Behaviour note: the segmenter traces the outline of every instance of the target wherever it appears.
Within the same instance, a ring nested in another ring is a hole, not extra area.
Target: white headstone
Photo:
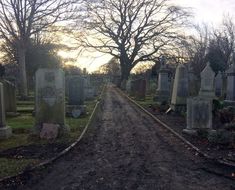
[[[179,64],[176,69],[176,72],[174,82],[172,95],[171,100],[171,108],[175,111],[182,111],[186,110],[186,105],[188,94],[188,74],[187,69],[184,65],[180,64]]]
[[[211,67],[210,68],[210,63],[208,62],[206,66],[202,72],[201,73],[201,87],[199,92],[199,96],[202,97],[206,98],[211,99],[215,98],[215,85],[214,87],[215,74]]]
[[[212,100],[207,99],[199,97],[191,97],[187,99],[187,128],[183,130],[186,133],[191,134],[195,133],[198,129],[211,129],[212,127]]]

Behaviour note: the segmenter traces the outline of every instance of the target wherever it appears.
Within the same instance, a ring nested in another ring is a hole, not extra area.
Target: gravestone
[[[84,104],[84,79],[81,77],[77,75],[72,75],[74,76],[70,76],[68,84],[68,104],[66,107],[66,111],[67,115],[77,118],[82,114],[86,114],[86,108]]]
[[[131,80],[129,79],[126,84],[126,90],[128,94],[131,92]]]
[[[198,97],[191,97],[187,99],[187,125],[186,129],[183,130],[183,132],[191,135],[196,135],[198,130],[202,129],[205,130],[211,130],[212,128],[212,100],[206,98]]]
[[[216,97],[222,97],[223,95],[222,96],[223,91],[222,93],[223,88],[222,90],[223,86],[223,77],[221,73],[222,72],[218,72],[218,73],[215,78],[215,93]]]
[[[0,139],[5,139],[9,138],[12,134],[12,131],[10,127],[8,126],[6,126],[6,122],[5,109],[4,92],[3,85],[4,84],[0,83]]]
[[[130,86],[130,96],[131,96],[135,97],[137,89],[137,84],[135,80],[133,80],[129,83],[131,83]]]
[[[82,77],[73,75],[75,76],[71,76],[68,83],[68,104],[71,105],[84,105],[84,79]]]
[[[60,69],[38,69],[36,73],[36,89],[35,93],[36,97],[35,112],[35,131],[38,135],[40,133],[42,128],[45,123],[59,125],[59,132],[63,133],[69,131],[68,126],[65,125],[65,87],[64,72]]]
[[[92,86],[90,81],[90,77],[91,76],[87,75],[82,76],[84,77],[84,94],[85,100],[89,100],[94,98],[95,94],[95,90]]]
[[[4,90],[4,95],[5,107],[5,111],[7,114],[14,115],[20,115],[18,114],[17,114],[16,97],[16,89],[14,84],[6,80],[2,80],[1,82],[2,82]]]
[[[135,97],[140,100],[141,100],[145,99],[146,93],[146,80],[144,79],[137,79],[135,82],[136,90]]]
[[[187,69],[184,65],[180,64],[177,67],[174,81],[173,90],[171,98],[171,109],[177,112],[186,111],[186,105],[188,94],[188,74]]]
[[[146,91],[148,94],[151,93],[151,79],[152,71],[153,70],[149,69],[145,72],[146,86]]]
[[[226,104],[230,104],[235,105],[235,61],[233,61],[233,63],[230,67],[226,72],[227,76],[227,82],[226,97]]]
[[[201,73],[201,85],[199,93],[199,96],[205,98],[210,99],[214,99],[215,97],[215,85],[214,87],[215,74],[211,67],[210,68],[210,63],[208,62],[206,66],[202,72]]]
[[[168,102],[170,97],[171,90],[171,86],[170,71],[165,65],[162,65],[159,72],[158,77],[158,85],[155,97],[154,96],[154,101],[161,103],[164,102]]]

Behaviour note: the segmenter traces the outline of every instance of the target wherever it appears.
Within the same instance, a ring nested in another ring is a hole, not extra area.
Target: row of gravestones
[[[162,64],[159,72],[158,79],[158,86],[154,100],[161,104],[165,102],[170,102],[170,110],[177,112],[183,112],[187,111],[187,129],[184,130],[184,132],[189,133],[194,133],[198,130],[195,129],[201,128],[212,129],[212,99],[217,98],[223,99],[226,93],[226,98],[225,102],[229,105],[235,105],[235,62],[226,73],[226,75],[219,72],[215,78],[215,74],[211,68],[208,62],[206,66],[201,74],[201,81],[198,82],[198,80],[190,69],[188,70],[183,64],[179,64],[176,69],[174,80],[172,83],[172,73],[169,69],[166,64]],[[145,99],[147,81],[143,78],[130,81],[130,79],[127,83],[127,90],[130,95],[138,99]],[[198,88],[198,83],[201,84]]]
[[[171,80],[169,76],[169,71],[164,64],[160,70],[158,78],[158,88],[156,94],[155,100],[161,103],[165,101],[168,102],[170,98],[171,109],[177,112],[187,111],[187,129],[184,130],[184,132],[189,133],[194,133],[200,128],[212,129],[212,100],[216,98],[224,98],[226,93],[226,98],[225,102],[229,105],[235,105],[235,64],[232,65],[226,73],[226,76],[220,73],[219,72],[215,78],[215,74],[211,68],[208,62],[201,74],[201,84],[199,93],[190,93],[190,89],[196,89],[192,87],[197,84],[197,79],[190,74],[185,66],[181,64],[177,66],[174,80],[172,93],[171,90]]]
[[[69,131],[69,127],[65,123],[65,111],[69,112],[73,117],[78,117],[85,111],[84,100],[85,98],[89,99],[95,96],[94,88],[91,86],[88,75],[83,77],[74,75],[69,77],[68,88],[68,105],[66,111],[65,100],[65,81],[64,72],[60,69],[39,69],[36,73],[35,101],[35,126],[33,132],[36,134],[40,134],[40,137],[48,139],[52,138],[56,138],[60,133],[64,133]],[[5,106],[4,95],[6,98],[10,94],[4,94],[3,83],[0,83],[0,123],[0,138],[7,138],[12,135],[11,128],[6,126],[5,117]]]

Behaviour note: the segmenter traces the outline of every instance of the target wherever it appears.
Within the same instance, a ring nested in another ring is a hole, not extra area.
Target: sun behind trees
[[[58,22],[67,20],[73,17],[74,6],[72,6],[74,2],[70,0],[59,0],[61,1],[53,0],[0,0],[0,32],[1,36],[8,44],[8,45],[14,47],[11,49],[15,49],[15,56],[19,67],[20,79],[19,87],[20,94],[23,99],[27,98],[28,92],[27,80],[26,71],[26,65],[25,58],[27,49],[28,50],[31,39],[34,35],[42,31],[44,31],[49,27]]]

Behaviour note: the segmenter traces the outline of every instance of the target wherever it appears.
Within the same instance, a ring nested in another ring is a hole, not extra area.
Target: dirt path
[[[96,125],[78,146],[74,148],[72,152],[59,160],[50,168],[40,176],[33,177],[23,186],[16,189],[33,190],[126,190],[221,190],[226,190],[235,189],[235,182],[210,172],[209,167],[215,167],[185,148],[185,145],[166,131],[156,123],[147,115],[131,104],[124,98],[112,87],[108,87],[103,108],[103,112],[101,122]]]

